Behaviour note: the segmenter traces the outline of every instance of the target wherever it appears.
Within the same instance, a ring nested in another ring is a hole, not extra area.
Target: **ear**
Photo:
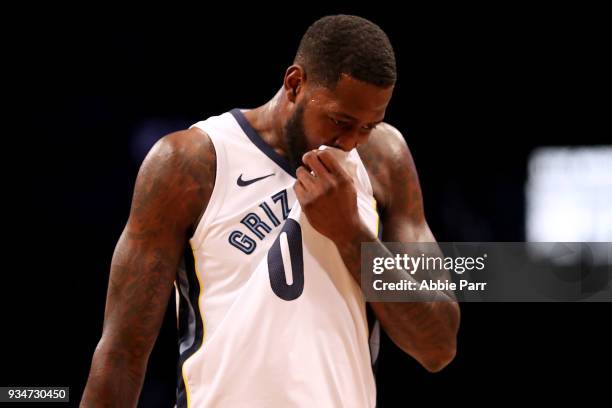
[[[304,89],[305,82],[306,78],[304,69],[299,65],[291,65],[287,70],[285,74],[284,81],[284,91],[286,95],[287,99],[293,103],[296,103],[297,97]]]

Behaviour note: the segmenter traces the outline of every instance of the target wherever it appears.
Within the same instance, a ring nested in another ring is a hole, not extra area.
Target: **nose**
[[[348,132],[337,138],[334,145],[339,148],[347,152],[367,142],[370,132],[365,132],[357,130],[352,130],[354,131]]]

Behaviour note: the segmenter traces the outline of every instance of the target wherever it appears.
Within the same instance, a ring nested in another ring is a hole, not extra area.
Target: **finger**
[[[329,173],[337,177],[341,180],[346,181],[352,181],[351,177],[348,173],[334,156],[332,152],[326,149],[317,152],[318,157],[325,166],[329,171]]]
[[[308,190],[313,188],[315,184],[315,178],[305,167],[301,166],[296,170],[296,176],[297,180],[301,183],[305,190]]]
[[[307,162],[309,161],[308,158],[315,154],[316,154],[314,150],[312,150],[303,154],[302,158],[302,162],[303,166],[305,166],[308,171],[312,171],[312,170]]]
[[[312,151],[307,153],[303,157],[303,162],[313,171],[315,176],[324,180],[328,180],[331,175],[328,170],[320,159],[316,151]]]
[[[298,180],[297,179],[293,187],[297,199],[301,206],[305,203],[306,196],[306,192],[304,187],[302,183]]]

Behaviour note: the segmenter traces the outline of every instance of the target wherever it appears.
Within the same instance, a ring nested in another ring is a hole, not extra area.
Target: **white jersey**
[[[333,242],[313,229],[303,214],[292,189],[296,176],[287,161],[264,142],[239,109],[194,124],[209,135],[215,147],[217,167],[215,185],[208,205],[194,233],[177,278],[180,365],[177,407],[353,407],[375,407],[376,393],[368,335],[365,301],[359,286],[346,268]],[[353,150],[347,156],[358,193],[359,214],[374,234],[379,226],[369,179],[357,152]]]

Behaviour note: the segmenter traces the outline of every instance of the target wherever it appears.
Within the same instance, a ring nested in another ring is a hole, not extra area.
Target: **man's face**
[[[386,108],[392,96],[393,86],[382,88],[359,81],[347,75],[342,75],[335,88],[331,90],[324,87],[311,88],[307,84],[302,91],[301,99],[297,99],[295,109],[285,126],[285,137],[289,152],[289,162],[293,168],[297,168],[301,163],[301,158],[304,153],[323,145],[333,146],[348,151],[367,141],[369,135],[376,125],[383,121]]]

